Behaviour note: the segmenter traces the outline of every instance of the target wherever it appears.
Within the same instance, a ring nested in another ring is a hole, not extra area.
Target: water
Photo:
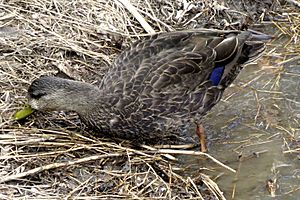
[[[227,199],[254,199],[265,200],[272,199],[300,200],[300,160],[299,153],[284,153],[288,148],[295,149],[300,147],[300,65],[299,60],[285,64],[277,64],[282,61],[296,56],[292,54],[286,57],[283,51],[287,50],[276,44],[280,44],[287,39],[280,39],[270,46],[267,51],[276,48],[275,52],[268,56],[263,57],[257,64],[248,65],[241,73],[233,86],[228,89],[223,97],[223,101],[218,104],[206,118],[204,122],[207,131],[209,148],[209,153],[216,158],[232,168],[238,170],[236,174],[230,172],[210,162],[210,161],[187,156],[180,158],[184,163],[188,163],[186,174],[193,176],[199,172],[199,167],[203,168],[207,167],[211,170],[202,169],[204,173],[209,174],[217,182]],[[266,189],[266,183],[269,179],[276,180],[276,196],[272,198]]]

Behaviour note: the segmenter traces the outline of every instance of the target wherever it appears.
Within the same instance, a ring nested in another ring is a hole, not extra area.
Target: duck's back
[[[234,80],[242,67],[241,65],[257,56],[264,50],[264,43],[250,43],[251,33],[246,31],[242,32],[238,32],[202,30],[192,30],[158,34],[136,43],[126,50],[121,53],[103,80],[101,84],[100,88],[109,101],[109,105],[119,112],[118,116],[116,115],[115,125],[114,120],[110,120],[110,126],[126,126],[126,124],[132,124],[128,126],[140,126],[141,130],[148,129],[151,131],[158,129],[164,131],[173,123],[166,125],[164,123],[181,119],[189,119],[194,118],[199,119],[220,100],[224,89]]]

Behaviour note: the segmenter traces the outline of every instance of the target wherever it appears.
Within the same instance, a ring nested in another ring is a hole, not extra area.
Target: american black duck
[[[29,105],[36,110],[57,110],[74,111],[78,113],[84,123],[101,133],[109,136],[141,141],[157,141],[169,134],[176,135],[181,138],[183,130],[191,124],[200,124],[203,117],[211,108],[219,102],[225,89],[233,82],[244,65],[258,58],[265,49],[265,40],[271,37],[255,31],[225,31],[206,29],[200,29],[156,34],[135,43],[119,55],[101,82],[100,86],[95,86],[87,83],[55,77],[43,76],[33,81],[28,90]]]

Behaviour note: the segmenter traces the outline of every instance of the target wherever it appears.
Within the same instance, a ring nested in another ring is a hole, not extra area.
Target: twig
[[[300,2],[295,0],[284,0],[287,2],[293,4],[298,7],[300,8]]]
[[[155,32],[153,28],[149,25],[143,17],[131,3],[129,0],[116,0],[114,1],[119,1],[138,21],[145,30],[147,33],[154,34]]]
[[[197,151],[183,150],[164,149],[160,149],[159,148],[158,153],[171,154],[176,154],[189,155],[200,156],[202,155],[207,157],[217,164],[225,168],[234,173],[236,173],[236,170],[233,169],[219,161],[217,159],[206,153],[201,152]]]
[[[101,159],[106,158],[113,157],[117,157],[125,155],[124,153],[111,153],[113,154],[99,155],[91,156],[71,161],[58,163],[54,163],[39,167],[33,169],[20,173],[0,178],[0,183],[4,183],[5,182],[22,178],[27,177],[27,176],[36,174],[43,171],[52,169],[65,167],[73,165],[87,162]]]
[[[154,151],[158,150],[156,148],[146,145],[142,145],[140,146],[148,150]],[[173,156],[168,154],[162,154],[162,156],[166,157],[166,158],[174,161],[178,160]]]
[[[226,200],[226,199],[216,183],[210,179],[207,175],[203,174],[201,174],[202,179],[204,184],[209,188],[210,188],[210,192],[211,190],[217,199]]]
[[[196,185],[193,180],[189,177],[188,176],[188,181],[190,181],[190,182],[194,188],[196,192],[201,200],[205,200],[204,199],[198,189]]]

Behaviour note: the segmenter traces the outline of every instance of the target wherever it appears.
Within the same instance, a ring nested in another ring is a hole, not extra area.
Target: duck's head
[[[64,98],[66,91],[67,86],[66,83],[59,78],[46,76],[43,76],[39,78],[34,80],[31,84],[28,89],[28,96],[27,94],[29,104],[33,109],[40,110],[60,110],[60,105],[67,103],[65,98]]]
[[[93,99],[93,95],[97,94],[96,87],[90,84],[78,81],[71,80],[57,77],[47,76],[42,76],[32,82],[28,89],[28,103],[33,109],[47,111],[59,110],[63,110],[80,111],[80,109],[89,104],[89,100]]]

